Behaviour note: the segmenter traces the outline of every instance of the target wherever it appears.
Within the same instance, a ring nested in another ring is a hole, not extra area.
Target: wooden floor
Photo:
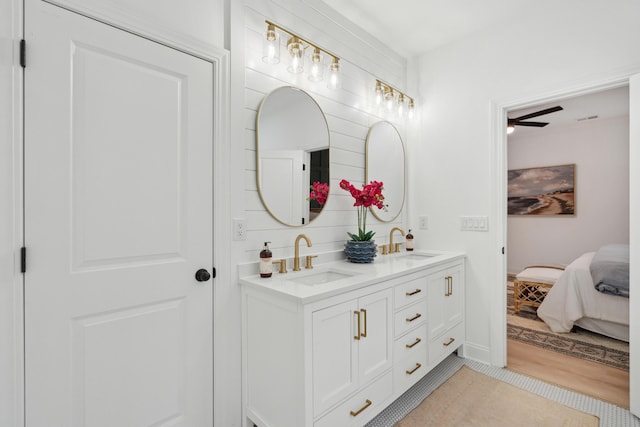
[[[513,340],[507,340],[507,369],[557,385],[625,408],[629,408],[629,376],[628,372],[601,364],[573,357]]]

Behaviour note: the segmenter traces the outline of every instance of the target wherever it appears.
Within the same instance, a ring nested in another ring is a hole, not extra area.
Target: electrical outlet
[[[420,216],[419,219],[419,228],[422,230],[427,230],[428,228],[428,217],[426,216]]]
[[[238,241],[247,240],[247,220],[243,218],[233,218],[233,240]]]

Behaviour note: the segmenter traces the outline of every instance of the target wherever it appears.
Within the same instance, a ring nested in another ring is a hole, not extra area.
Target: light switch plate
[[[461,216],[460,218],[461,230],[464,231],[488,231],[488,216]]]

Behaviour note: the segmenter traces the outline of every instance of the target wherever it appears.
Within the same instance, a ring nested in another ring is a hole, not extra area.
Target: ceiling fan
[[[507,133],[512,133],[515,126],[542,127],[543,127],[549,124],[548,122],[524,121],[528,119],[544,115],[563,110],[562,106],[557,106],[545,109],[535,112],[527,114],[514,118],[508,118]]]

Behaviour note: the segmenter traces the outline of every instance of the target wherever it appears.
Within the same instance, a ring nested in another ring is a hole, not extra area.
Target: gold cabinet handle
[[[449,276],[449,295],[451,296],[453,293],[453,277],[451,276]]]
[[[420,338],[416,338],[416,340],[411,344],[405,344],[406,348],[410,349],[421,342],[421,340]]]
[[[350,415],[354,417],[355,417],[358,415],[367,408],[372,405],[372,401],[371,401],[368,399],[367,398],[365,405],[358,410],[354,412],[355,411],[350,411]]]
[[[364,321],[364,332],[359,335],[362,337],[366,337],[367,335],[367,314],[366,309],[363,309],[359,310],[363,313]]]
[[[416,289],[415,291],[411,292],[406,292],[405,295],[408,296],[412,296],[421,292],[421,289]]]
[[[448,342],[444,343],[443,342],[443,346],[448,346],[454,342],[456,340],[452,337],[451,337]]]
[[[406,372],[406,374],[410,375],[417,371],[422,365],[420,363],[416,363],[416,367],[411,370],[404,371]]]
[[[360,340],[361,335],[360,330],[361,332],[361,324],[360,311],[354,311],[354,313],[357,317],[357,335],[354,336],[355,341],[356,340]]]
[[[447,297],[452,295],[451,282],[452,277],[451,276],[447,276],[445,277],[446,285],[446,289],[445,296],[447,296]]]
[[[406,322],[411,322],[421,317],[422,315],[420,313],[416,313],[416,315],[414,317],[410,318],[406,318]]]

